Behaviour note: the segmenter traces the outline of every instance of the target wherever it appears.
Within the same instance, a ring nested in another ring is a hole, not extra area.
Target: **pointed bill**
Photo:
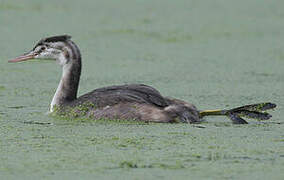
[[[34,59],[34,58],[36,55],[36,53],[32,52],[28,52],[30,53],[27,53],[23,55],[19,56],[14,59],[9,60],[8,62],[12,63],[17,62],[26,61],[27,60]]]

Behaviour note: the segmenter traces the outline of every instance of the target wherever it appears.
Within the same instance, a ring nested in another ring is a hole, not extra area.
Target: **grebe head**
[[[63,35],[59,36],[54,36],[42,39],[38,42],[32,50],[14,59],[8,61],[11,62],[19,62],[28,60],[33,59],[50,59],[55,60],[62,66],[63,66],[69,63],[70,59],[70,55],[72,55],[72,48],[70,48],[70,44],[72,44],[71,40],[71,36],[67,35]]]
[[[71,41],[71,36],[65,35],[59,36],[54,36],[46,38],[40,40],[31,51],[15,58],[16,59],[9,60],[9,62],[19,62],[28,60],[33,59],[49,59],[56,60],[62,67],[63,73],[59,84],[50,106],[50,111],[52,112],[55,105],[61,106],[62,105],[73,101],[77,96],[78,87],[81,73],[81,55],[79,49],[73,41]]]

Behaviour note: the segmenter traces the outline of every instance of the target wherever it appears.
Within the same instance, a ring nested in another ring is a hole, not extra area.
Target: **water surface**
[[[0,0],[0,141],[0,179],[91,179],[95,178],[126,179],[284,179],[284,133],[283,116],[284,62],[283,1],[279,0],[241,0],[237,1],[229,0],[204,1],[188,0],[172,1],[168,0],[144,1],[135,0],[111,1],[76,0],[49,1],[25,0]],[[156,87],[164,95],[180,98],[192,103],[201,109],[225,108],[265,101],[275,102],[278,106],[271,120],[263,122],[251,120],[249,125],[232,125],[228,119],[220,117],[207,118],[207,122],[197,126],[182,124],[149,124],[125,122],[85,121],[49,117],[45,115],[60,78],[61,69],[51,61],[38,62],[34,61],[8,65],[7,60],[31,49],[40,38],[59,34],[70,34],[81,49],[83,56],[83,69],[80,86],[79,95],[96,88],[113,84],[142,83]]]

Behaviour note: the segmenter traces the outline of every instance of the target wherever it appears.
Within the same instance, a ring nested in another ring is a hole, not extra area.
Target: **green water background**
[[[284,179],[284,126],[283,122],[284,90],[284,1],[280,0],[176,0],[120,0],[98,1],[90,0],[51,0],[47,1],[31,0],[0,0],[0,179],[153,179]],[[116,84],[135,83],[143,83],[156,87],[164,95],[183,99],[194,104],[201,109],[225,108],[258,102],[274,101],[278,106],[271,120],[264,122],[250,121],[249,125],[232,125],[228,118],[218,117],[207,118],[207,123],[200,124],[203,128],[185,124],[145,124],[122,122],[107,122],[77,121],[50,117],[45,115],[60,78],[61,69],[52,61],[8,64],[7,60],[30,50],[40,38],[60,34],[70,34],[81,49],[83,57],[83,66],[79,94],[83,94],[95,88]],[[51,123],[45,125],[24,123],[27,122],[38,122]]]

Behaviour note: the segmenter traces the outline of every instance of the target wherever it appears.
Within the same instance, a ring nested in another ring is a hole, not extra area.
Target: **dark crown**
[[[46,42],[55,42],[62,41],[66,41],[72,38],[71,37],[70,35],[61,35],[59,36],[54,36],[42,39],[41,41]]]
[[[54,42],[60,42],[64,41],[63,42],[68,40],[72,38],[71,37],[70,35],[60,35],[58,36],[53,36],[41,39],[35,46],[33,49],[35,49],[37,46],[42,45],[45,43]]]

